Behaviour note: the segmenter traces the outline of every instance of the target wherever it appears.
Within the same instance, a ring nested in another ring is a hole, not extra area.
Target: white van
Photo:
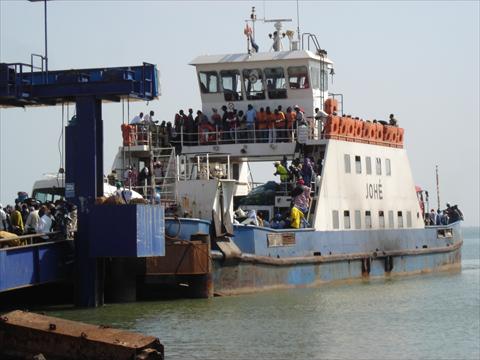
[[[57,200],[65,198],[65,179],[63,174],[57,175],[51,174],[45,176],[45,179],[35,181],[33,186],[32,193],[32,198],[34,198],[38,201],[44,203],[49,201],[54,202]],[[117,190],[116,187],[109,184],[104,179],[104,196],[109,197],[115,194]],[[137,198],[143,198],[141,194],[132,190],[132,199]]]

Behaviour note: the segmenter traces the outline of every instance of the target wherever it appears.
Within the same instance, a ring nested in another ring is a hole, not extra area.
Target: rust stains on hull
[[[111,328],[104,326],[98,326],[16,310],[0,316],[0,358],[7,356],[15,358],[32,358],[36,355],[41,354],[48,359],[94,359],[117,360],[130,359],[140,360],[144,359],[157,360],[164,360],[164,349],[158,338]]]

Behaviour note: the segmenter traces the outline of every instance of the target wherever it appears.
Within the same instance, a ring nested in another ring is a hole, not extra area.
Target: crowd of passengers
[[[425,226],[432,226],[447,225],[464,219],[462,211],[458,208],[457,204],[452,206],[447,202],[445,210],[436,209],[431,209],[430,213],[425,213],[424,216]]]
[[[247,109],[237,110],[232,102],[220,109],[212,108],[212,116],[207,116],[200,109],[195,112],[190,108],[186,113],[182,110],[175,114],[173,123],[164,121],[158,126],[158,120],[154,120],[154,110],[147,114],[140,113],[131,120],[130,125],[138,126],[141,131],[150,131],[154,137],[153,141],[161,146],[175,145],[183,141],[183,145],[211,144],[219,142],[224,143],[234,143],[263,142],[268,143],[293,141],[296,130],[302,125],[314,128],[312,120],[306,116],[304,110],[297,105],[285,109],[280,105],[273,109],[269,106],[261,107],[257,110],[252,104],[248,104]],[[323,133],[329,115],[323,110],[316,107],[314,119],[319,122],[319,131]],[[390,114],[389,121],[373,120],[373,123],[380,123],[384,125],[399,126],[393,114]]]
[[[26,197],[24,192],[19,192],[19,196],[15,201],[15,205],[8,205],[4,207],[0,203],[0,238],[8,239],[8,241],[1,241],[0,246],[19,246],[27,244],[27,239],[10,238],[14,235],[20,236],[27,235],[55,233],[51,235],[44,235],[38,238],[43,240],[72,238],[72,234],[76,230],[77,216],[77,211],[76,206],[63,200],[57,200],[54,202],[49,202],[41,203],[35,199]]]
[[[310,226],[307,220],[312,199],[312,185],[317,174],[320,175],[322,170],[322,164],[321,159],[316,165],[311,157],[305,156],[302,162],[299,158],[293,160],[289,166],[286,157],[281,161],[274,162],[275,172],[273,174],[280,177],[280,193],[283,195],[290,195],[291,201],[289,208],[281,209],[277,208],[277,212],[268,220],[261,211],[250,210],[246,213],[240,208],[235,211],[234,223],[239,224],[248,224],[276,229],[293,228],[305,228]]]
[[[284,111],[281,105],[272,110],[269,106],[257,110],[250,103],[245,110],[238,110],[231,104],[222,106],[220,113],[217,108],[212,108],[212,114],[209,118],[199,109],[194,116],[194,110],[189,108],[186,114],[182,109],[175,115],[173,123],[164,121],[158,126],[158,121],[153,120],[154,112],[146,115],[140,113],[131,120],[130,125],[135,125],[143,129],[153,130],[168,137],[161,142],[173,144],[180,141],[180,136],[183,136],[183,144],[189,145],[213,143],[218,141],[223,143],[248,142],[283,142],[292,140],[292,133],[300,125],[309,125],[303,109],[298,106],[289,107]],[[328,115],[322,110],[316,109],[319,116],[326,119]]]

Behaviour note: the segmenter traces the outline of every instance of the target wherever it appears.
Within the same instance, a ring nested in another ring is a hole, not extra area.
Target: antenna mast
[[[300,44],[301,37],[300,34],[299,16],[299,0],[296,1],[297,9],[297,33],[298,43]]]
[[[440,200],[439,183],[439,178],[438,165],[435,166],[436,172],[436,183],[437,201],[437,209],[440,209]]]

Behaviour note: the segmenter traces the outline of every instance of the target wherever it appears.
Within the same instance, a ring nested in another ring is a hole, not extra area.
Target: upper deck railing
[[[379,122],[344,116],[330,115],[322,119],[307,118],[307,122],[293,127],[294,128],[254,129],[249,129],[238,127],[227,129],[209,124],[202,124],[194,130],[180,127],[178,132],[172,127],[142,124],[132,125],[122,124],[123,146],[146,146],[154,148],[172,146],[181,148],[186,147],[238,144],[287,143],[298,143],[314,145],[318,141],[332,139],[402,148],[403,146],[404,129]]]

